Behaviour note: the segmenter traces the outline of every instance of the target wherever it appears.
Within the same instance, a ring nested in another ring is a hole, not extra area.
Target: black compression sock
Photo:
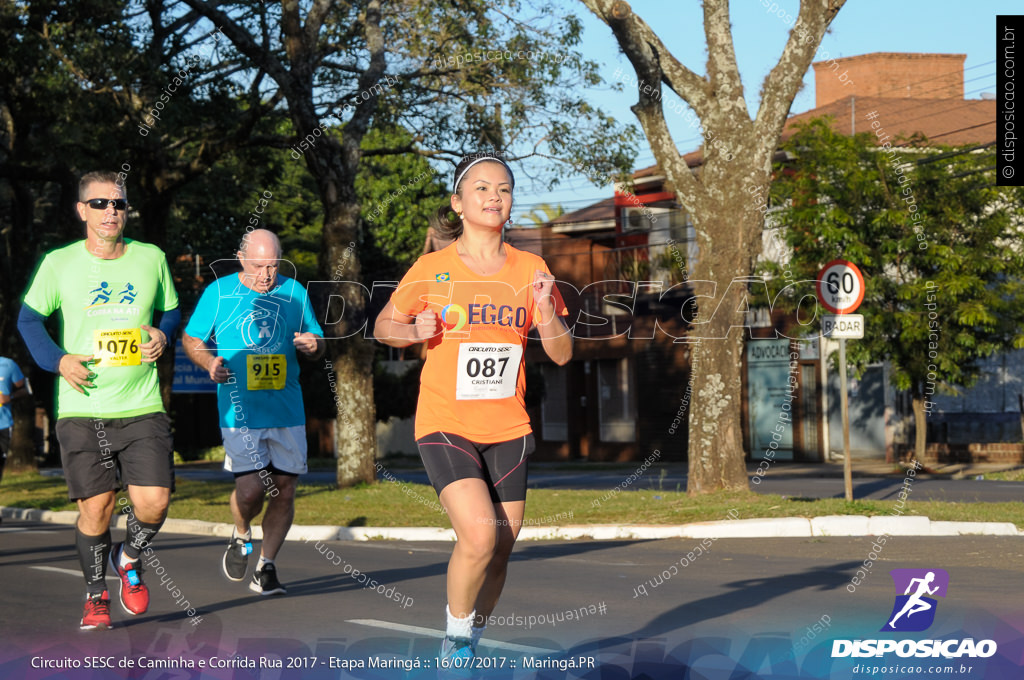
[[[133,561],[138,559],[142,551],[148,546],[163,524],[163,519],[158,523],[147,523],[138,520],[133,513],[127,520],[127,537],[124,546],[124,554],[128,559]]]
[[[76,527],[76,547],[87,590],[91,594],[98,594],[106,590],[105,578],[108,559],[111,548],[111,539],[109,529],[99,536],[88,536],[84,534]]]

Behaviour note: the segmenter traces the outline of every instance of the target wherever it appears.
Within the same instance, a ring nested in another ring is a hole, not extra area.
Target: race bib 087
[[[456,393],[456,400],[489,399],[501,399],[514,396],[523,352],[522,345],[502,343],[462,343],[459,348]]]

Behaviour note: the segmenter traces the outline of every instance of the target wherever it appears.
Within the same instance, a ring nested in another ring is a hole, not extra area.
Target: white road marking
[[[46,566],[33,566],[28,568],[44,571],[59,573],[78,577],[82,577],[82,572],[78,570]],[[106,579],[116,581],[118,577],[115,575],[107,574]]]
[[[445,632],[441,630],[371,619],[353,619],[345,622],[366,626],[398,631],[441,639],[445,636]],[[482,638],[480,643],[485,645],[533,655],[548,655],[557,653],[562,650],[538,648]]]

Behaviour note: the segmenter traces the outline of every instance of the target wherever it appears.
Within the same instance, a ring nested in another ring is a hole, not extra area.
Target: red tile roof
[[[834,116],[833,129],[848,135],[852,130],[859,133],[872,131],[871,122],[865,115],[874,112],[878,115],[874,118],[891,137],[909,137],[918,133],[937,144],[954,146],[959,145],[988,143],[996,141],[996,101],[990,100],[891,98],[851,96],[790,117],[783,134],[784,141],[794,133],[796,124],[825,115]]]
[[[892,98],[852,96],[789,117],[781,141],[787,140],[795,131],[795,124],[826,115],[834,116],[833,128],[841,133],[872,131],[871,121],[864,116],[871,112],[877,112],[876,120],[891,138],[908,138],[918,132],[937,144],[952,146],[974,144],[984,144],[996,141],[996,101],[989,100]],[[697,167],[703,163],[702,151],[698,150],[682,156],[689,167]],[[660,174],[659,166],[653,165],[635,171],[633,178],[638,179]],[[851,108],[856,119],[851,125]]]
[[[614,196],[600,201],[575,211],[567,213],[550,222],[551,225],[556,225],[605,220],[614,219],[615,215],[615,211]]]

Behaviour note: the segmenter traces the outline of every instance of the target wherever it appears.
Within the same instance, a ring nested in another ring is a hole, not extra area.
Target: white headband
[[[453,187],[453,193],[457,193],[458,186],[462,179],[468,171],[471,168],[478,163],[486,161],[497,162],[501,163],[507,169],[513,189],[514,187],[514,176],[510,167],[504,161],[499,158],[491,156],[476,159],[469,163],[464,169],[456,178]]]

